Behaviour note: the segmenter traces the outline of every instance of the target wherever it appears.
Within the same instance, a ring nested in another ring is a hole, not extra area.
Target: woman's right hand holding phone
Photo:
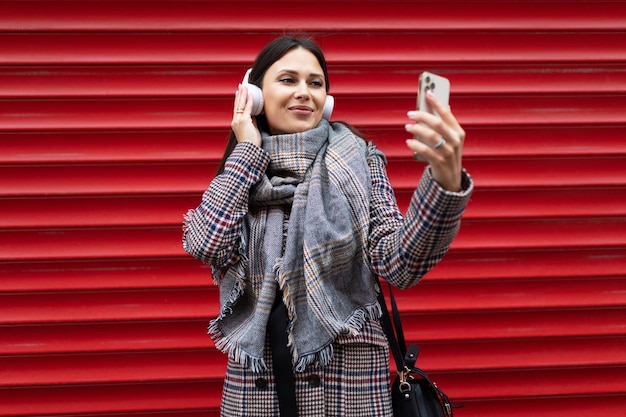
[[[408,112],[408,116],[413,122],[406,125],[406,131],[413,134],[415,139],[410,139],[406,141],[408,147],[422,160],[428,163],[431,167],[433,178],[446,190],[456,192],[461,191],[462,151],[465,138],[465,132],[451,111],[449,106],[444,106],[429,90],[426,94],[426,100],[436,114],[418,110]]]

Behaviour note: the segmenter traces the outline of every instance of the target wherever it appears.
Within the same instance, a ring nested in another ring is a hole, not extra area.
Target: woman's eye
[[[308,81],[308,85],[315,88],[322,88],[324,85],[323,81],[319,80]],[[296,82],[295,78],[287,76],[279,78],[279,82],[284,83],[292,84],[296,83]]]

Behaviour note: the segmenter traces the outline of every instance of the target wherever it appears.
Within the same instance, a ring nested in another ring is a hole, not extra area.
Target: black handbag
[[[410,344],[407,350],[399,314],[390,284],[389,290],[393,313],[395,327],[394,331],[388,309],[382,291],[379,292],[378,299],[382,309],[381,323],[388,339],[398,374],[395,378],[392,385],[392,404],[394,417],[453,417],[453,409],[463,406],[452,404],[448,397],[430,378],[425,371],[414,366],[419,354],[419,347],[414,344]]]

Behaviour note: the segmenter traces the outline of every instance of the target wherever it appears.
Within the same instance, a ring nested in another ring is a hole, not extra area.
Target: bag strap
[[[388,282],[389,293],[392,309],[393,322],[395,330],[397,341],[398,344],[403,357],[405,357],[406,362],[406,357],[407,351],[405,339],[401,320],[398,307],[395,298],[393,294],[392,287]]]
[[[396,326],[394,331],[386,301],[383,294],[379,280],[379,286],[380,290],[378,294],[378,301],[381,307],[382,313],[381,320],[381,324],[388,340],[394,361],[396,365],[396,369],[399,374],[405,373],[410,369],[405,362],[404,358],[406,351],[406,347],[404,343],[404,336],[398,310],[393,296],[392,287],[388,283],[395,324]],[[402,348],[398,339],[402,339]]]

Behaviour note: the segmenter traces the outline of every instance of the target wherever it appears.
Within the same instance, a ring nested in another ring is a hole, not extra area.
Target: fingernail
[[[408,111],[407,114],[408,117],[411,118],[415,117],[417,114],[417,112],[415,111]]]
[[[426,94],[432,97],[434,96],[434,92],[433,94],[432,90],[428,89],[430,90],[427,90]]]
[[[410,129],[413,125],[411,124],[405,124],[405,130],[409,131]]]

